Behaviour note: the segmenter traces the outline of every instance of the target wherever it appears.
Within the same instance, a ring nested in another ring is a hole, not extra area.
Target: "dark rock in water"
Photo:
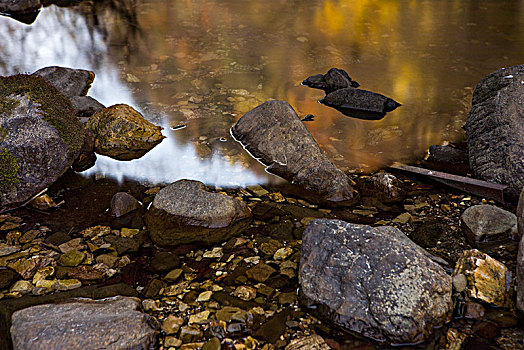
[[[444,325],[451,317],[453,306],[451,295],[452,284],[451,279],[441,267],[428,258],[423,249],[412,242],[398,229],[391,227],[375,227],[353,224],[338,220],[314,219],[304,231],[299,271],[299,298],[305,310],[317,317],[344,330],[356,332],[378,341],[385,341],[395,344],[418,343],[424,341],[435,328]]]
[[[180,266],[180,258],[175,254],[168,252],[159,252],[152,257],[150,265],[154,273],[164,273],[174,269]]]
[[[516,238],[517,234],[517,217],[512,213],[492,205],[477,205],[469,207],[465,210],[461,217],[463,224],[466,237],[469,243],[476,248],[482,248],[491,247],[495,245],[510,241]]]
[[[392,111],[401,105],[397,102],[383,95],[365,90],[350,87],[348,88],[340,89],[330,93],[318,102],[325,105],[336,109],[345,115],[361,119],[374,120],[382,119],[386,113]]]
[[[315,116],[311,114],[308,114],[302,118],[301,121],[305,122],[306,121],[314,121]]]
[[[40,0],[20,0],[16,1],[10,0],[0,0],[0,14],[10,17],[25,24],[29,24],[33,23],[36,19],[39,13],[40,9],[42,5]]]
[[[198,243],[206,245],[210,245],[224,241],[237,234],[248,227],[251,213],[246,204],[240,200],[221,194],[209,192],[202,183],[190,180],[180,180],[160,190],[155,197],[150,209],[146,215],[145,220],[151,239],[158,245],[165,246]]]
[[[344,70],[335,68],[331,68],[325,75],[319,74],[309,77],[302,82],[302,85],[309,87],[323,90],[327,94],[340,89],[351,87],[356,88],[360,86],[357,82],[351,79],[348,74]]]
[[[516,201],[524,185],[524,83],[524,65],[520,65],[493,72],[481,80],[474,91],[471,110],[468,115],[465,127],[469,151],[469,162],[475,176],[486,181],[503,184],[510,186],[508,193],[510,200]]]
[[[333,165],[322,151],[308,130],[300,120],[293,108],[286,101],[270,101],[262,104],[244,115],[231,129],[232,135],[257,159],[267,166],[267,171],[280,176],[297,186],[313,193],[327,202],[345,204],[354,201],[355,196],[348,177]]]
[[[0,171],[0,211],[14,207],[23,203],[39,192],[53,183],[66,172],[78,156],[84,140],[83,127],[75,116],[70,103],[58,90],[38,76],[22,75],[16,75],[7,77],[0,77],[0,163],[2,167]]]
[[[98,112],[102,111],[106,107],[99,102],[93,98],[89,96],[74,96],[70,98],[71,103],[76,115],[84,125],[89,118],[89,117]]]
[[[362,176],[358,178],[357,184],[362,196],[370,196],[376,198],[383,203],[397,203],[402,201],[405,198],[407,190],[403,188],[401,183],[394,175],[384,172],[380,172],[369,176]]]
[[[0,290],[8,289],[12,284],[13,283],[21,277],[16,271],[10,268],[6,267],[0,267]]]
[[[111,299],[98,300],[82,299],[59,304],[46,304],[32,307],[15,312],[12,317],[11,335],[13,343],[15,349],[87,349],[104,348],[133,349],[153,349],[156,343],[155,331],[151,326],[151,317],[137,310],[140,304],[140,299],[119,296]]]
[[[67,68],[65,67],[52,66],[40,69],[32,74],[43,78],[52,85],[65,96],[69,98],[76,96],[85,96],[90,88],[95,76],[93,72],[87,70]]]
[[[438,242],[444,234],[448,231],[450,231],[450,227],[445,223],[440,221],[434,220],[430,220],[432,221],[425,222],[418,227],[410,234],[410,238],[417,244],[425,248],[432,248],[437,246]]]
[[[470,170],[468,156],[468,152],[459,148],[448,145],[447,146],[433,145],[429,147],[429,154],[427,158],[424,162],[424,166],[431,169],[460,175],[464,175],[471,171]]]
[[[134,210],[139,208],[141,206],[138,200],[130,194],[126,192],[118,192],[112,197],[110,205],[111,214],[115,216],[115,217],[119,217],[124,215]]]
[[[78,157],[72,164],[72,169],[77,172],[81,172],[86,170],[94,166],[96,162],[97,158],[94,149],[94,145],[95,141],[94,136],[91,130],[87,129],[83,129],[85,135],[83,144]]]

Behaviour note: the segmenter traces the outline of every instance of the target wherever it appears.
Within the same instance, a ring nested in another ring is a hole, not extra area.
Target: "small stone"
[[[213,291],[205,291],[201,293],[200,293],[198,297],[197,296],[197,301],[200,302],[205,302],[210,300],[213,293]]]
[[[0,243],[0,257],[9,255],[17,252],[20,251],[21,248],[18,246],[8,245],[4,243]]]
[[[220,341],[217,337],[213,337],[207,342],[203,345],[202,350],[219,350],[221,349],[221,345]]]
[[[191,343],[199,340],[203,338],[203,334],[199,327],[192,325],[189,326],[185,326],[180,329],[180,336],[179,336],[183,343]]]
[[[261,186],[259,185],[254,186],[248,187],[249,192],[250,191],[257,196],[261,197],[262,196],[267,195],[269,192]]]
[[[165,280],[169,282],[175,282],[179,279],[183,272],[183,270],[181,269],[175,269],[171,271],[164,277],[164,281]]]
[[[35,240],[36,238],[40,233],[40,231],[38,230],[30,230],[23,234],[19,239],[20,244],[24,244],[29,243]]]
[[[276,272],[276,270],[270,266],[264,263],[259,263],[246,271],[246,275],[250,278],[257,281],[262,283],[266,281],[270,276]]]
[[[483,306],[481,304],[473,302],[467,302],[466,305],[466,309],[464,313],[464,317],[466,318],[475,319],[479,319],[483,318],[485,314],[485,310]]]
[[[95,269],[94,267],[86,265],[81,265],[71,269],[67,272],[67,276],[71,278],[76,279],[83,281],[93,281],[100,280],[104,278],[104,273]]]
[[[53,289],[54,288],[61,291],[70,290],[78,288],[82,286],[82,284],[79,280],[75,279],[63,279],[65,280],[60,280],[56,281],[53,285]]]
[[[11,288],[10,287],[10,292],[13,293],[18,292],[22,294],[26,294],[31,292],[33,288],[33,285],[28,281],[24,280],[20,280],[16,282],[15,282]]]
[[[110,206],[111,214],[118,218],[140,207],[140,202],[130,194],[125,192],[118,192],[111,198]]]
[[[234,315],[238,313],[243,311],[243,310],[237,307],[226,306],[216,312],[216,316],[215,316],[217,320],[226,322],[226,323],[230,322],[233,318]]]
[[[33,277],[32,282],[35,286],[38,281],[46,279],[54,274],[55,270],[55,268],[51,266],[46,266],[48,267],[45,267],[38,269]]]
[[[157,273],[163,273],[174,269],[180,266],[180,259],[177,255],[170,252],[160,252],[155,254],[151,260],[150,265],[153,271]]]
[[[288,293],[283,293],[279,294],[278,299],[279,297],[279,304],[284,305],[290,304],[294,304],[297,300],[297,297],[295,292],[286,292]]]
[[[64,243],[59,245],[58,247],[62,253],[66,254],[72,251],[80,251],[84,249],[86,249],[86,245],[84,243],[82,238],[75,238],[77,239],[72,239]]]
[[[301,337],[290,342],[285,348],[285,350],[327,350],[331,349],[324,340],[323,338],[318,335],[314,334],[313,335]]]
[[[179,329],[180,329],[184,322],[184,319],[180,317],[177,317],[173,315],[169,315],[163,322],[161,328],[166,334],[170,335],[178,333]]]
[[[45,290],[50,290],[54,289],[54,286],[56,282],[56,280],[40,280],[36,282],[35,285],[37,288],[41,288]]]
[[[399,215],[391,221],[394,223],[397,223],[404,224],[408,223],[412,218],[411,214],[410,214],[407,212],[406,212]]]
[[[164,346],[167,347],[173,347],[178,348],[182,345],[182,341],[179,339],[173,336],[169,336],[165,338],[164,342]]]
[[[255,299],[256,295],[257,292],[255,288],[248,286],[238,286],[233,293],[233,295],[245,301],[247,301]]]
[[[518,236],[517,231],[517,218],[514,214],[495,206],[487,205],[476,205],[466,209],[461,217],[464,227],[465,233],[469,243],[474,247],[481,248],[488,244],[493,244],[510,240]]]
[[[119,261],[119,257],[108,254],[103,254],[96,257],[96,262],[98,263],[102,263],[111,268],[115,267],[118,261]]]
[[[84,260],[86,258],[86,254],[82,252],[74,250],[64,254],[59,258],[58,263],[63,266],[67,266],[72,267],[80,265]]]
[[[139,233],[141,231],[138,229],[122,228],[121,231],[121,236],[124,237],[128,238],[133,237]]]
[[[282,261],[286,259],[292,254],[293,254],[293,249],[292,249],[289,247],[283,247],[285,248],[281,248],[276,251],[273,257],[274,260],[278,261]]]
[[[465,275],[461,273],[454,276],[453,276],[452,280],[454,289],[458,292],[462,292],[466,290],[467,286],[467,280]]]
[[[18,273],[14,270],[10,268],[4,267],[0,267],[0,290],[8,289],[14,282],[16,279],[20,277]]]
[[[211,250],[213,251],[208,251],[203,254],[203,258],[212,258],[219,259],[223,256],[223,252],[221,247],[216,247]]]
[[[108,226],[95,226],[86,229],[80,232],[80,234],[84,237],[89,238],[102,237],[111,234],[111,228]]]
[[[283,247],[283,245],[280,241],[273,239],[271,239],[267,242],[265,242],[260,245],[260,251],[265,254],[270,256],[274,255],[277,250]]]
[[[190,315],[189,319],[188,324],[195,324],[193,323],[199,324],[203,324],[207,323],[208,319],[210,315],[210,311],[208,310],[204,310],[206,311],[203,311],[193,315]]]
[[[274,193],[269,193],[268,196],[270,200],[278,203],[285,202],[285,199],[283,195],[279,192],[272,192]]]

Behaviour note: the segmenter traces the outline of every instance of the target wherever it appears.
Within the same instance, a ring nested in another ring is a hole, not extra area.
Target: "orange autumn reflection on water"
[[[245,112],[269,99],[287,100],[301,116],[314,113],[316,119],[305,124],[327,154],[339,167],[373,170],[397,161],[408,162],[422,158],[430,145],[463,138],[462,127],[469,109],[473,88],[483,76],[501,67],[524,63],[524,1],[513,2],[452,0],[426,1],[404,0],[244,1],[222,0],[169,0],[165,1],[138,1],[136,6],[139,34],[129,40],[119,21],[107,26],[114,56],[120,60],[122,75],[134,89],[136,99],[160,109],[166,114],[171,125],[187,124],[188,128],[175,132],[180,141],[195,143],[202,157],[219,152],[233,161],[253,162],[229,137],[228,128]],[[350,118],[317,103],[324,93],[298,85],[309,75],[327,72],[330,67],[344,68],[365,89],[379,92],[400,102],[402,106],[378,122]],[[122,41],[129,47],[126,57],[122,57]],[[215,142],[224,136],[228,142]]]

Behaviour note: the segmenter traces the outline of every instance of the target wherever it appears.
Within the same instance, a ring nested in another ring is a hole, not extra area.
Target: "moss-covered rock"
[[[84,140],[84,134],[82,125],[75,116],[69,100],[62,95],[52,86],[40,77],[20,74],[15,76],[0,77],[0,163],[3,167],[0,171],[0,211],[14,207],[25,201],[57,180],[71,165],[78,155]]]
[[[119,160],[129,160],[138,158],[142,156],[158,144],[165,138],[161,133],[162,127],[153,124],[149,122],[138,112],[128,105],[121,104],[117,104],[96,113],[89,119],[86,125],[95,135],[95,151],[100,154]]]

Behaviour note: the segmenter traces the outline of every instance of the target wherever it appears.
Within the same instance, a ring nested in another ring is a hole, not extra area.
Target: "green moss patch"
[[[6,103],[6,110],[10,108],[12,109],[17,106],[10,105],[13,101],[7,96],[16,95],[25,96],[33,102],[39,104],[39,108],[44,114],[43,116],[45,120],[56,128],[61,138],[70,146],[71,150],[75,153],[79,151],[83,143],[84,136],[82,132],[82,126],[75,116],[72,106],[69,100],[65,97],[53,86],[48,83],[42,78],[37,76],[19,74],[6,77],[0,77],[0,108]]]
[[[19,101],[6,97],[4,97],[0,96],[0,115],[8,116],[10,112],[14,109],[19,105]]]
[[[19,182],[19,180],[16,175],[18,171],[19,167],[18,163],[15,157],[5,148],[0,150],[0,164],[3,164],[0,168],[0,192],[4,192],[9,190]]]

